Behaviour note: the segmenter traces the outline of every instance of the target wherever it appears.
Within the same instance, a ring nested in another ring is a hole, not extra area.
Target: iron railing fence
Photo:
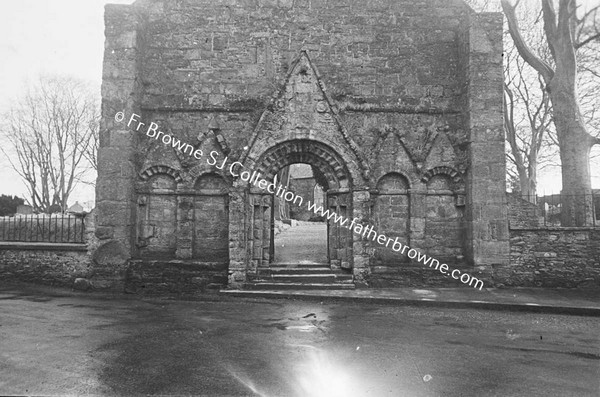
[[[514,195],[536,206],[540,226],[562,227],[561,218],[563,203],[569,199],[573,199],[582,201],[585,200],[591,203],[591,226],[600,226],[600,191],[587,195],[579,195],[557,194],[543,195],[539,196],[523,195],[519,193],[511,193]]]
[[[21,215],[0,217],[0,241],[25,242],[66,243],[85,243],[85,230],[84,217],[71,214],[34,214],[30,215]]]

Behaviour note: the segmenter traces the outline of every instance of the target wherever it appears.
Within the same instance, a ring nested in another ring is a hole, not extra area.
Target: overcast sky
[[[17,1],[4,1],[2,5],[3,20],[0,27],[0,111],[4,111],[10,104],[12,99],[20,94],[27,80],[33,80],[41,74],[57,73],[78,77],[100,88],[104,39],[104,25],[103,20],[104,4],[109,3],[131,4],[134,0],[51,0],[21,0]],[[26,189],[0,152],[0,194],[8,194],[26,197]],[[560,178],[550,176],[540,178],[540,189],[550,193],[560,191]],[[80,186],[72,196],[73,200],[85,201],[93,199],[94,193],[90,186]],[[600,187],[600,178],[594,180],[595,187]],[[0,142],[5,148],[6,142]],[[600,176],[600,171],[595,174]]]
[[[94,84],[98,91],[101,83],[101,77],[104,41],[104,4],[109,3],[131,4],[134,0],[19,0],[2,2],[2,22],[0,26],[0,113],[6,110],[13,98],[20,95],[27,80],[34,80],[41,74],[61,74],[74,76]],[[11,170],[3,154],[0,152],[0,194],[26,196],[26,190],[18,175]],[[93,187],[82,186],[73,194],[73,200],[86,201],[94,198]],[[5,148],[6,142],[0,142]]]

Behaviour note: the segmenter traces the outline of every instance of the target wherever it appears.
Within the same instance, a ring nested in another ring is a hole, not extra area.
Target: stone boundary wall
[[[0,242],[0,279],[12,281],[23,281],[49,285],[71,287],[75,285],[75,280],[89,277],[92,267],[85,244],[50,243],[20,242]],[[88,286],[83,289],[89,288],[89,284],[83,282]]]
[[[420,264],[409,264],[408,266],[399,268],[395,271],[389,271],[385,273],[374,272],[369,275],[368,282],[369,288],[375,289],[382,288],[472,288],[453,278],[449,274],[445,275],[434,269],[419,263]],[[484,274],[469,266],[453,266],[452,269],[458,269],[462,272],[467,273],[483,281],[485,288],[493,287]]]
[[[228,274],[228,264],[216,262],[194,263],[177,260],[164,261],[156,260],[137,260],[133,259],[129,261],[125,276],[124,292],[145,295],[176,294],[182,296],[192,296],[205,293],[217,292],[227,286]]]
[[[509,225],[509,228],[537,228],[543,226],[543,217],[540,213],[538,206],[528,201],[523,199],[517,194],[511,193],[507,193]]]
[[[95,268],[91,253],[97,248],[97,240],[94,235],[96,222],[96,212],[93,210],[85,216],[85,244],[79,243],[22,242],[16,242],[0,241],[0,280],[30,282],[47,285],[69,287],[85,290],[93,288],[103,289],[110,284],[98,278],[98,272]]]
[[[493,271],[493,282],[495,286],[520,287],[529,287],[600,288],[600,228],[570,228],[564,227],[558,228],[521,228],[513,227],[510,231],[511,260],[509,265],[497,266]]]

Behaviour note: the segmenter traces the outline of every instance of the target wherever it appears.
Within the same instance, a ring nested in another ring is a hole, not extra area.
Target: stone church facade
[[[326,184],[326,206],[339,214],[374,226],[378,232],[396,238],[416,249],[486,281],[494,266],[507,266],[510,257],[505,182],[504,136],[502,126],[502,18],[500,14],[476,14],[460,0],[222,0],[139,0],[132,5],[106,5],[106,37],[102,92],[102,125],[98,162],[96,242],[94,256],[96,276],[123,280],[132,290],[151,285],[182,289],[243,286],[272,265],[272,195],[233,176],[227,169],[202,162],[115,120],[115,113],[138,114],[145,123],[155,122],[161,131],[184,140],[206,155],[213,152],[271,179],[285,166],[302,162],[317,168]],[[328,265],[334,270],[351,274],[356,286],[455,285],[454,280],[331,222],[328,229]]]

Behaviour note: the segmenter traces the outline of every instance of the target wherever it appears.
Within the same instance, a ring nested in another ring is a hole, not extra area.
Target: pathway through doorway
[[[327,227],[326,223],[318,222],[301,222],[296,226],[291,227],[275,236],[275,263],[327,263]]]

